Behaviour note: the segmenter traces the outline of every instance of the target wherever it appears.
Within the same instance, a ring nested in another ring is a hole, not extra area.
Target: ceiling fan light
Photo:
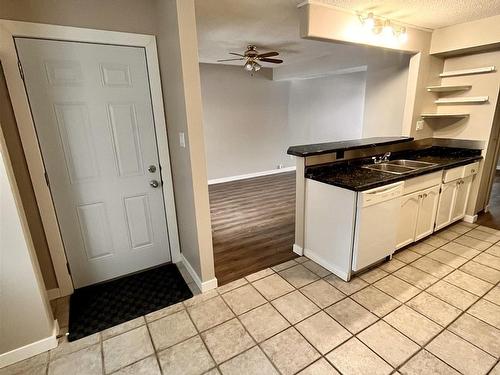
[[[394,30],[389,20],[386,20],[384,23],[382,30],[382,34],[386,37],[390,37],[393,36],[394,32]]]
[[[255,62],[253,64],[253,69],[254,71],[258,71],[260,70],[262,66],[259,63]]]
[[[249,61],[247,61],[244,66],[244,69],[248,71],[252,71],[253,69],[253,62]]]
[[[374,29],[375,25],[375,20],[374,15],[371,11],[363,21],[363,26],[365,29],[370,31]]]
[[[402,27],[398,36],[399,41],[402,43],[406,43],[408,40],[408,36],[407,31],[405,27]]]

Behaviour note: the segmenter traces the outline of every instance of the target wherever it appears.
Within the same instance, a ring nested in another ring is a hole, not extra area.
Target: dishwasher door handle
[[[375,204],[383,202],[387,200],[396,198],[402,195],[403,189],[403,183],[396,183],[398,184],[393,184],[388,187],[376,189],[360,193],[358,201],[361,207],[366,207]]]
[[[397,185],[397,186],[386,188],[385,189],[370,191],[362,194],[368,194],[373,196],[375,195],[379,195],[385,193],[389,193],[400,189],[401,185]]]

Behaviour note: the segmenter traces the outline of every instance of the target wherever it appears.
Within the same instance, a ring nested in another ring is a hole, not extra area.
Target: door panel
[[[461,219],[465,216],[465,213],[467,206],[468,199],[472,182],[473,176],[468,177],[460,180],[457,187],[457,191],[455,203],[452,212],[452,221],[455,221]]]
[[[419,213],[416,227],[415,236],[415,240],[418,240],[427,236],[433,233],[439,197],[439,186],[435,186],[435,187],[424,190],[420,192],[420,196],[421,194]]]
[[[439,200],[436,218],[436,225],[435,230],[440,229],[451,223],[452,211],[454,204],[457,187],[457,181],[453,181],[441,185],[441,191],[439,196]]]
[[[150,180],[161,180],[145,53],[143,48],[23,38],[16,38],[16,44],[25,79],[25,83],[45,166],[50,182],[50,188],[75,287],[80,287],[131,273],[170,261],[170,254],[162,189],[150,186]],[[147,170],[153,164],[157,170],[152,173]]]
[[[415,241],[415,233],[416,227],[419,208],[419,197],[420,191],[415,193],[406,195],[402,197],[401,203],[400,220],[399,218],[398,228],[397,241],[396,250],[411,243]]]

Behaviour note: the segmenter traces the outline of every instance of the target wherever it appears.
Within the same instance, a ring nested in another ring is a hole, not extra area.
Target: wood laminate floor
[[[287,172],[278,174],[219,184],[209,186],[214,254],[215,272],[220,286],[247,275],[296,257],[292,250],[294,239],[295,211],[295,172]]]
[[[492,191],[490,197],[489,208],[489,212],[479,214],[477,224],[487,226],[496,229],[500,229],[500,171],[497,171],[495,179],[493,184]]]

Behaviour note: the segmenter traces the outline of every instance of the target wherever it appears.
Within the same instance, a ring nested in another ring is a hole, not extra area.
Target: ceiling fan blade
[[[280,54],[277,52],[268,52],[266,53],[258,54],[257,57],[260,58],[265,58],[270,57],[277,56]]]
[[[283,63],[283,60],[279,59],[265,58],[259,58],[259,61],[267,62],[272,63],[279,64]]]
[[[235,61],[238,61],[245,60],[245,58],[235,58],[231,59],[227,59],[217,60],[217,62]]]
[[[238,56],[243,57],[245,57],[245,55],[237,53],[229,52],[229,54]]]

